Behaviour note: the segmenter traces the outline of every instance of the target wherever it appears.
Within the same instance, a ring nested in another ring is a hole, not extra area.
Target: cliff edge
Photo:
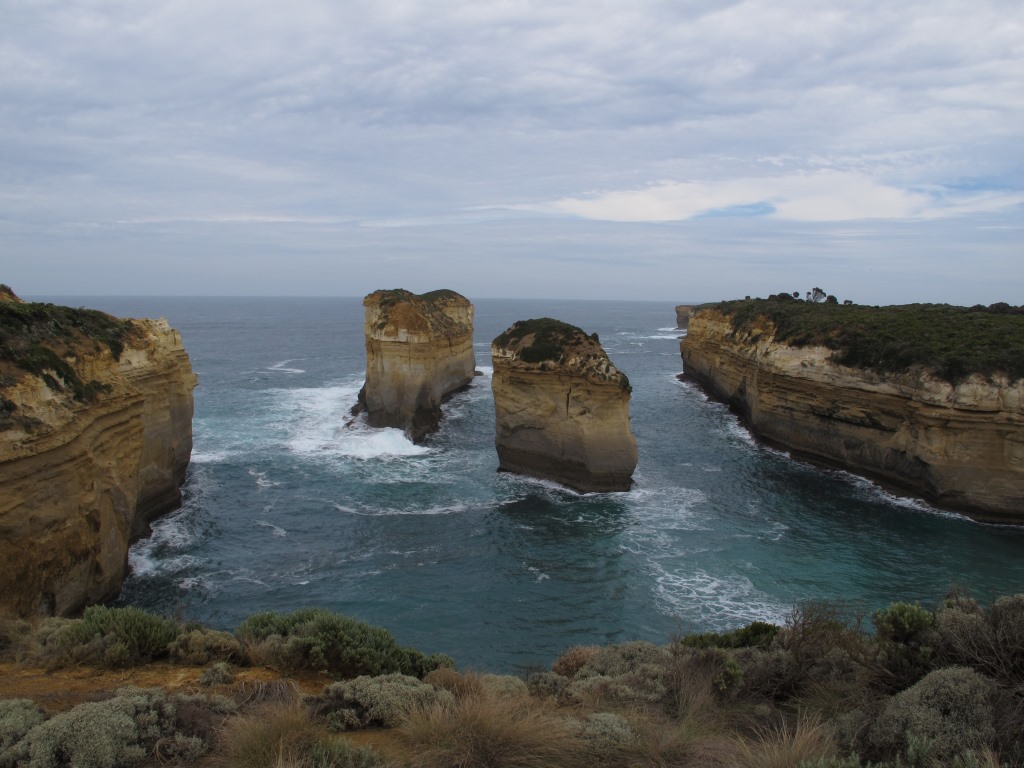
[[[177,506],[191,453],[194,375],[179,334],[163,320],[121,320],[97,311],[23,302],[10,295],[0,300],[0,497],[0,609],[23,616],[72,614],[86,605],[117,596],[127,569],[129,543],[147,532],[149,521]]]
[[[452,393],[466,386],[475,374],[473,347],[473,305],[463,296],[451,290],[440,290],[420,295],[399,289],[375,291],[364,298],[367,365],[366,380],[352,413],[365,412],[370,426],[401,428],[412,442],[420,442],[437,429],[442,418],[441,405]]]
[[[500,470],[552,480],[582,492],[629,490],[638,456],[636,442],[630,430],[629,405],[631,390],[627,377],[615,368],[597,339],[574,326],[548,318],[517,322],[492,342],[493,374],[492,384],[496,415],[496,445]]]
[[[696,311],[681,346],[685,375],[701,383],[711,394],[733,405],[758,436],[799,453],[873,478],[987,522],[1024,523],[1024,382],[1016,369],[1014,346],[1024,330],[1024,319],[998,320],[989,309],[946,308],[942,305],[911,305],[891,308],[835,307],[819,310],[811,306],[781,309],[770,302],[729,302]],[[968,334],[947,321],[951,317],[971,326],[973,337],[956,346],[949,337]],[[930,343],[946,352],[929,351]],[[933,366],[918,362],[931,357]]]

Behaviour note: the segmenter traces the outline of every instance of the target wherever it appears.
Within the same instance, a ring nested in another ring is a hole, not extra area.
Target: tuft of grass
[[[797,768],[800,764],[834,756],[836,749],[832,732],[827,723],[812,717],[799,717],[794,727],[785,723],[756,729],[753,739],[743,739],[738,742],[737,760],[736,765],[740,768]]]
[[[370,748],[353,748],[345,739],[332,736],[323,728],[312,721],[307,710],[295,703],[264,706],[247,715],[234,718],[226,723],[220,735],[221,761],[222,768],[371,768],[382,765],[380,757]]]
[[[582,768],[589,765],[583,743],[576,729],[549,704],[528,698],[505,699],[483,696],[466,698],[453,704],[439,705],[412,711],[399,730],[413,756],[413,764],[421,768],[543,768]]]

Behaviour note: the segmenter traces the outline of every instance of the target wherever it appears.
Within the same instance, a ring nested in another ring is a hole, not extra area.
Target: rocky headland
[[[934,304],[882,308],[755,300],[731,302],[699,309],[690,320],[687,336],[680,342],[685,375],[701,383],[708,392],[733,406],[758,436],[799,454],[878,479],[888,485],[987,522],[1024,523],[1024,382],[1021,369],[1024,349],[1024,315],[1002,305],[967,309]]]
[[[684,330],[688,328],[689,321],[694,309],[691,305],[679,305],[675,307],[676,317],[676,328],[679,329]]]
[[[624,491],[630,489],[638,451],[630,428],[629,405],[631,390],[627,377],[613,366],[597,338],[574,326],[548,318],[517,322],[492,342],[493,374],[492,384],[496,415],[496,445],[500,470],[547,479],[583,492]]]
[[[367,422],[373,427],[395,427],[403,430],[410,441],[420,442],[437,429],[442,417],[441,405],[450,395],[466,386],[476,373],[473,351],[473,305],[463,296],[451,290],[440,290],[419,295],[403,290],[379,290],[364,298],[367,365],[366,381],[352,413],[366,413]]]
[[[148,532],[149,522],[180,504],[180,490],[191,455],[194,375],[180,336],[165,320],[122,320],[91,310],[21,302],[7,288],[0,297],[0,489],[0,609],[22,616],[71,614],[86,605],[117,596],[126,572],[129,543]]]

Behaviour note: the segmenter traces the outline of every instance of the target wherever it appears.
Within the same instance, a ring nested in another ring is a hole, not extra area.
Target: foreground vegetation
[[[1014,382],[1024,376],[1024,308],[1001,303],[988,306],[960,307],[943,304],[918,304],[882,307],[795,300],[791,294],[781,293],[765,299],[748,299],[722,302],[701,308],[714,308],[730,316],[733,328],[739,331],[752,329],[762,318],[774,324],[776,339],[794,346],[823,345],[835,351],[833,357],[838,363],[883,373],[907,371],[918,365],[954,384],[974,372],[984,375],[1005,374]]]
[[[156,660],[167,670],[194,669],[192,683],[176,690],[128,687],[62,711],[48,711],[27,697],[0,700],[0,766],[92,768],[162,764],[234,766],[471,768],[709,766],[835,768],[1024,766],[1024,595],[1005,597],[986,607],[961,594],[949,594],[934,610],[898,602],[872,616],[873,633],[834,605],[813,603],[796,607],[782,627],[757,622],[730,632],[682,636],[664,646],[635,641],[611,647],[570,647],[547,670],[520,677],[457,672],[449,658],[400,648],[388,632],[321,609],[253,616],[231,633],[175,622],[132,609],[90,608],[80,620],[48,619],[36,625],[9,619],[0,626],[0,652],[8,665],[45,666],[54,675],[69,667],[118,668],[126,678]],[[269,666],[295,680],[238,681],[255,665]]]

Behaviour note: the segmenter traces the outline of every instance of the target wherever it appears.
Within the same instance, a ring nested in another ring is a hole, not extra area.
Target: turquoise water
[[[853,475],[815,468],[755,442],[727,409],[676,378],[682,368],[672,306],[649,303],[476,300],[476,365],[486,374],[448,404],[442,430],[423,447],[412,446],[397,432],[346,423],[365,371],[360,299],[62,298],[61,303],[94,307],[124,316],[166,316],[182,333],[201,384],[196,390],[195,445],[182,508],[156,523],[152,537],[135,545],[122,602],[232,628],[251,612],[321,605],[389,628],[403,644],[452,654],[461,666],[507,672],[547,665],[568,645],[644,639],[665,643],[676,632],[728,628],[757,619],[780,622],[797,601],[837,597],[868,611],[895,600],[934,601],[955,583],[983,598],[1024,590],[1024,530],[980,525],[892,495]],[[634,386],[631,415],[640,455],[635,488],[629,493],[580,496],[550,485],[496,473],[488,342],[516,319],[551,315],[595,333]]]

